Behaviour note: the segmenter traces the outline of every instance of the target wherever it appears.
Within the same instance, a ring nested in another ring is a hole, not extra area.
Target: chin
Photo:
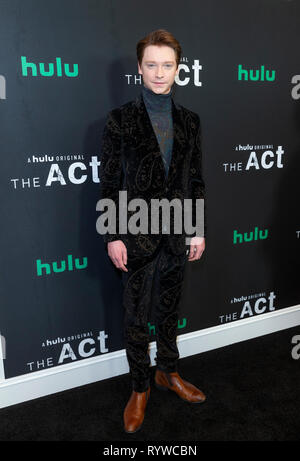
[[[167,92],[166,90],[168,89],[164,86],[162,87],[158,87],[154,85],[153,92],[160,93],[168,93],[170,92],[170,88],[169,87]]]

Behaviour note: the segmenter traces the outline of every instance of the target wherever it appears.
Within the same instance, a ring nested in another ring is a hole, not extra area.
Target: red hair
[[[149,33],[146,37],[142,38],[137,44],[136,49],[137,55],[137,59],[140,66],[141,66],[143,58],[145,48],[150,45],[163,46],[163,45],[171,47],[175,52],[177,68],[180,61],[182,51],[181,47],[179,43],[171,33],[164,29],[159,29]]]

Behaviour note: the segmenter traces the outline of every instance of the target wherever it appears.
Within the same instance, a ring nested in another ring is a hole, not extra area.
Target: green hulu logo
[[[47,64],[43,63],[34,64],[36,63],[27,62],[26,56],[21,56],[22,76],[27,77],[30,69],[31,73],[31,76],[36,77],[36,76],[51,77],[55,75],[58,77],[62,77],[63,75],[69,77],[78,77],[78,64],[73,64],[73,71],[70,70],[70,65],[66,63],[62,64],[62,60],[60,57],[56,57],[56,62],[55,64],[51,62]],[[39,75],[38,72],[38,67],[39,69]]]
[[[36,260],[37,270],[37,275],[42,277],[43,273],[43,269],[45,271],[45,275],[49,275],[52,272],[56,273],[60,273],[66,271],[66,270],[71,271],[75,269],[83,269],[87,267],[87,257],[83,257],[83,261],[80,265],[79,258],[75,258],[74,263],[72,255],[67,255],[67,261],[63,260],[60,261],[59,265],[58,262],[46,263],[42,263],[41,259]]]
[[[183,318],[182,321],[178,320],[178,329],[185,328],[187,323],[187,319],[185,318]],[[155,329],[155,325],[151,325],[151,324],[152,323],[148,322],[149,335],[153,334],[154,335],[156,334]]]
[[[265,231],[259,230],[258,231],[258,227],[255,227],[254,232],[252,231],[248,233],[249,232],[240,233],[236,230],[234,230],[233,237],[233,242],[234,244],[238,243],[249,242],[255,240],[257,240],[266,239],[268,235],[268,229],[263,230]]]
[[[238,65],[238,80],[242,80],[249,81],[247,80],[256,81],[274,81],[275,79],[275,70],[271,70],[272,74],[270,76],[270,71],[265,69],[264,65],[261,66],[260,70],[258,69],[255,70],[251,69],[247,70],[242,68],[242,65]]]

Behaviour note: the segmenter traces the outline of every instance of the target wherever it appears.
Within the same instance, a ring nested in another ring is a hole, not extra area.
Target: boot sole
[[[162,386],[156,383],[156,381],[155,380],[155,385],[159,390],[166,391],[170,391],[176,394],[177,397],[182,400],[188,403],[195,404],[203,403],[207,400],[205,399],[201,401],[190,401],[179,396],[175,391],[164,386]]]
[[[141,425],[134,431],[128,431],[124,428],[123,428],[126,433],[131,434],[135,433],[139,431],[141,429],[142,425]]]

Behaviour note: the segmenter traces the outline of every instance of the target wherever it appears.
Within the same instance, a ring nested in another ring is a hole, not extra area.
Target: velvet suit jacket
[[[149,229],[151,224],[150,204],[152,198],[171,200],[175,198],[179,199],[183,205],[183,198],[191,198],[193,202],[193,217],[195,213],[195,198],[205,199],[205,185],[202,175],[202,160],[200,119],[197,114],[172,101],[173,131],[173,149],[167,178],[165,171],[161,151],[146,108],[143,100],[142,92],[136,99],[110,111],[107,117],[102,136],[102,151],[100,167],[100,198],[110,198],[115,202],[117,211],[117,227],[116,232],[104,234],[103,238],[105,243],[117,240],[122,240],[126,246],[128,257],[140,257],[151,254],[155,251],[164,233],[160,225],[159,234],[144,234],[140,232],[136,235],[129,233],[125,234],[119,233],[119,191],[127,190],[127,202],[135,198],[143,198],[149,206]],[[166,234],[174,254],[181,254],[187,250],[186,237],[196,236],[196,233],[187,234],[183,228],[180,234],[173,233],[171,224],[170,233]],[[136,211],[128,211],[127,222]],[[207,229],[205,216],[204,223],[204,236],[206,236]],[[171,223],[173,215],[171,207]]]

